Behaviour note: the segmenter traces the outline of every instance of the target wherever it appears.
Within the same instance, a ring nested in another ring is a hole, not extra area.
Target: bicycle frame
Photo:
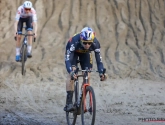
[[[82,125],[84,125],[86,124],[86,120],[85,120],[87,117],[87,123],[91,122],[91,125],[94,125],[95,121],[96,113],[96,100],[94,91],[92,87],[89,82],[89,77],[88,77],[90,72],[100,72],[98,71],[91,70],[87,68],[84,70],[79,70],[78,66],[72,65],[72,67],[76,67],[76,70],[74,71],[75,75],[76,73],[77,79],[75,79],[72,77],[71,76],[71,80],[74,80],[74,97],[75,97],[73,110],[71,111],[66,111],[66,118],[68,125],[75,125],[77,117],[77,115],[80,115],[81,113],[81,117]],[[79,77],[83,77],[83,81],[80,88],[79,87]],[[77,73],[81,71],[84,74],[79,74]],[[103,69],[103,75],[105,73],[104,71],[107,69]],[[77,64],[78,63],[81,61],[77,60]]]
[[[27,34],[28,31],[26,29],[26,32],[24,34],[22,33],[18,35],[24,35],[24,36],[20,50],[22,50],[24,44],[25,45],[26,45],[27,48],[27,36],[34,36],[34,34]],[[34,41],[35,43],[35,39],[34,37]],[[24,27],[25,29],[27,28],[25,27]]]
[[[26,72],[25,67],[25,63],[27,59],[27,44],[28,46],[27,40],[27,36],[34,36],[34,34],[30,34],[26,33],[29,31],[25,30],[27,31],[23,34],[22,33],[18,35],[24,35],[23,42],[22,40],[20,51],[21,56],[22,68],[22,75],[25,75],[25,70]],[[35,38],[34,41],[35,43]],[[26,28],[25,26],[24,28]]]
[[[87,116],[90,115],[91,117],[91,125],[94,125],[95,120],[96,108],[96,101],[94,91],[92,87],[89,82],[89,78],[88,76],[90,72],[97,72],[99,71],[90,70],[86,68],[85,70],[79,70],[78,66],[75,71],[75,73],[77,77],[77,79],[71,78],[71,80],[74,80],[74,94],[75,92],[74,98],[75,96],[74,105],[74,110],[72,111],[66,112],[66,117],[68,125],[75,125],[77,117],[77,115],[81,115],[82,124],[84,125],[85,124],[84,119],[87,114]],[[79,77],[83,77],[83,81],[80,88],[79,87]],[[83,74],[78,74],[78,72],[83,72]]]
[[[22,49],[24,45],[27,47],[27,36],[34,36],[34,34],[27,34],[27,30],[25,34],[21,34],[19,35],[24,35],[24,36],[20,50],[21,54],[22,53]]]
[[[24,46],[25,44],[27,48],[27,35],[25,35],[25,38],[24,36],[23,41],[20,49],[22,53],[23,44]],[[21,33],[21,35],[22,35],[22,34]]]
[[[93,71],[87,69],[85,70],[79,70],[79,68],[75,69],[78,70],[76,72],[78,73],[80,71],[84,72],[83,75],[77,75],[77,79],[75,80],[76,84],[79,84],[78,79],[79,77],[83,77],[83,83],[82,83],[80,96],[78,100],[77,107],[78,109],[82,107],[80,107],[81,102],[85,102],[87,101],[85,99],[86,95],[86,91],[85,91],[87,86],[90,86],[88,77],[88,73]],[[92,99],[91,101],[92,96],[90,94],[91,99],[90,97],[90,106],[92,103]],[[86,111],[86,105],[84,105],[84,111]],[[96,72],[98,72],[97,70]],[[85,104],[87,103],[83,103]]]

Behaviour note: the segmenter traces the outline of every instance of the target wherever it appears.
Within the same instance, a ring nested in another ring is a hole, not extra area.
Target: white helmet
[[[24,8],[27,8],[31,9],[32,7],[32,3],[29,1],[25,1],[23,5]]]

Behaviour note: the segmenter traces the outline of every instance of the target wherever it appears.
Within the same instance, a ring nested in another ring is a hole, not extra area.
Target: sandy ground
[[[158,122],[141,122],[140,118],[165,118],[165,100],[164,95],[165,85],[163,81],[153,81],[137,79],[129,79],[111,80],[104,82],[94,82],[94,77],[92,80],[92,85],[95,91],[96,96],[97,108],[96,121],[96,125],[157,125]],[[9,124],[18,125],[18,124],[25,125],[66,125],[65,113],[63,110],[65,103],[65,83],[51,82],[36,82],[35,84],[27,83],[16,83],[11,79],[3,82],[4,84],[1,83],[0,94],[1,95],[0,102],[0,123],[5,125]],[[81,117],[79,116],[77,120],[77,125],[81,124]],[[160,124],[165,124],[165,122],[159,122]]]

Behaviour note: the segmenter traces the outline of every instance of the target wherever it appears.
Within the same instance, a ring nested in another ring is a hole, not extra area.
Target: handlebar
[[[85,69],[87,70],[78,70],[78,72],[100,72],[95,70]]]
[[[85,70],[81,70],[77,67],[75,71],[75,73],[82,72],[100,72],[98,70],[94,70],[86,68]],[[105,67],[102,72],[104,74],[106,71]]]
[[[76,68],[76,70],[74,70],[74,73],[77,74],[77,77],[83,77],[85,75],[78,75],[78,72],[86,72],[84,73],[96,72],[100,73],[98,70],[87,69],[89,68],[87,66],[85,70],[80,70],[79,67],[77,67],[74,65],[71,66]],[[106,69],[104,68],[101,72],[101,74],[103,74],[105,76],[104,74],[106,73]],[[81,62],[80,61],[79,59],[75,62],[77,62],[77,64]],[[71,80],[74,80],[73,76],[72,78],[71,76]],[[103,81],[101,79],[99,80]],[[101,78],[101,76],[99,77]]]
[[[24,33],[18,35],[24,35],[25,37],[28,36],[34,36],[36,34],[22,34]],[[17,37],[16,36],[14,37],[15,41],[17,41]],[[34,38],[34,43],[36,39],[37,38]]]
[[[85,75],[80,74],[78,75],[78,72],[83,72],[87,73],[94,72],[98,72],[99,74],[99,71],[98,70],[94,70],[86,68],[85,70],[81,70],[77,67],[75,71],[74,72],[76,75],[77,73],[77,77],[83,77]],[[103,74],[104,75],[106,71],[105,67],[102,72]],[[74,78],[70,78],[73,80],[74,80]]]
[[[24,33],[18,35],[30,36],[34,36],[36,34],[22,34]]]

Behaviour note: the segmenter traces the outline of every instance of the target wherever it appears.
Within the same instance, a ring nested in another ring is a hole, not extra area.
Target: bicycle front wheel
[[[82,125],[94,125],[95,121],[96,111],[96,103],[95,94],[93,88],[91,86],[87,86],[85,91],[85,95],[83,95],[84,97],[83,96],[83,101],[81,107],[82,111],[81,109],[81,117]]]
[[[25,68],[25,63],[27,56],[27,47],[28,46],[24,45],[22,47],[21,59],[22,63],[22,75],[25,75],[25,71],[26,73]]]

